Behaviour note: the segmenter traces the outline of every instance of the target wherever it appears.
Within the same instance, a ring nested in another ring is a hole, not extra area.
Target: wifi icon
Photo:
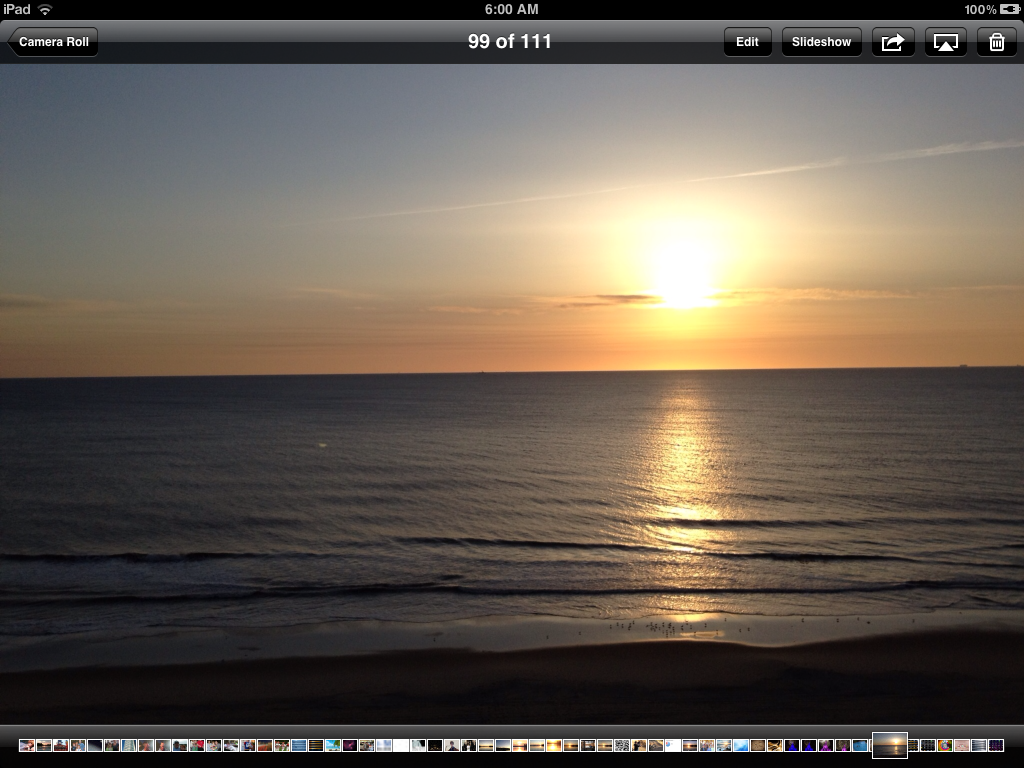
[[[37,6],[39,12],[46,16],[52,9],[52,5],[44,3]]]

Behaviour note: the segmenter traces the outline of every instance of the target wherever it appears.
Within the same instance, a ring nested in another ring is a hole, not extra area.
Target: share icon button
[[[872,38],[872,51],[875,56],[886,57],[912,57],[915,52],[915,33],[914,28],[891,28],[884,27],[873,29]]]

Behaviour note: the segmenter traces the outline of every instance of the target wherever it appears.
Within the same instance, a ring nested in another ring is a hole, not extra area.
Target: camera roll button
[[[95,56],[98,52],[98,32],[96,28],[76,27],[72,28],[60,27],[42,27],[32,28],[22,27],[15,30],[8,40],[10,46],[18,56],[44,56],[48,57]]]

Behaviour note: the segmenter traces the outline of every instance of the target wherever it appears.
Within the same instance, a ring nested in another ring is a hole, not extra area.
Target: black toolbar
[[[314,21],[238,20],[32,20],[7,17],[0,23],[0,62],[179,63],[669,63],[794,64],[822,62],[847,63],[922,63],[949,64],[1017,62],[1017,40],[1024,32],[1024,23],[1018,18],[987,17],[969,21],[963,19],[809,20],[545,20],[533,18],[491,18],[472,20],[318,20]]]

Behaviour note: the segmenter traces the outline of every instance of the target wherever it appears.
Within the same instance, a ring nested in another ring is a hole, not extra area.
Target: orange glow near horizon
[[[382,300],[357,304],[336,298],[268,299],[250,306],[167,306],[139,303],[96,306],[31,306],[5,311],[0,330],[1,376],[191,375],[481,371],[679,369],[1005,365],[1024,363],[1024,289],[994,288],[955,291],[941,290],[894,295],[771,290],[716,294],[716,306],[679,309],[591,296],[541,302],[519,296],[473,307],[467,301],[450,307],[408,306]]]

